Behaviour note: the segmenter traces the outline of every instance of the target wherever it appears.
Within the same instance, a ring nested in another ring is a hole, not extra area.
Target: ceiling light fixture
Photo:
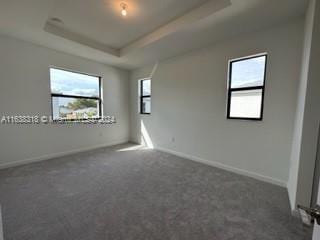
[[[121,9],[122,7],[121,13],[123,16],[127,16],[127,4],[125,2],[121,2],[120,5]]]

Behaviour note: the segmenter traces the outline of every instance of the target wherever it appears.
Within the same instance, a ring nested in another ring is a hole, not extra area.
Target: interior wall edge
[[[0,240],[4,240],[3,233],[2,219],[1,206],[0,204]]]

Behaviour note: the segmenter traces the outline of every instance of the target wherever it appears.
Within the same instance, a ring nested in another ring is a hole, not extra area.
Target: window
[[[229,119],[237,119],[258,120],[262,120],[263,116],[263,108],[265,85],[266,68],[267,58],[267,54],[257,56],[239,59],[230,61],[229,66],[229,79],[228,94],[227,117]]]
[[[151,81],[150,79],[140,80],[140,113],[143,114],[150,114],[151,112]]]
[[[52,101],[52,114],[53,120],[63,119],[64,120],[70,120],[99,119],[101,115],[101,78],[94,76],[67,71],[55,68],[50,68],[51,95]]]

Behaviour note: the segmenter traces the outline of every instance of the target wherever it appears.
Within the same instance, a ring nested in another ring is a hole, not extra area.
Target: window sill
[[[263,121],[263,118],[252,118],[238,117],[227,117],[227,119],[232,120],[241,120],[256,121]]]

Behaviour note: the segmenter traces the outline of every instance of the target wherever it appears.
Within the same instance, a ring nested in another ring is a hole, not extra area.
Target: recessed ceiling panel
[[[74,33],[81,33],[81,35],[93,40],[117,49],[121,48],[134,41],[153,31],[159,27],[165,24],[208,1],[209,0],[126,0],[128,13],[126,17],[122,17],[120,4],[123,0],[55,0],[49,17],[57,18],[62,20],[64,24],[63,28]]]
[[[206,6],[218,4],[227,0],[127,0],[128,6],[128,15],[125,19],[121,14],[120,0],[29,0],[25,1],[19,0],[0,0],[0,36],[5,35],[71,54],[122,68],[132,69],[185,53],[192,50],[217,43],[217,42],[255,31],[265,29],[271,26],[276,26],[293,21],[301,23],[301,31],[306,9],[308,5],[309,0],[283,0],[279,1],[257,0],[231,0],[231,5],[218,11],[204,12],[198,10],[204,8],[209,11]],[[190,13],[199,13],[195,21],[184,17]],[[166,29],[163,33],[163,27],[174,25],[177,29]],[[47,21],[55,17],[62,20],[55,20]]]

